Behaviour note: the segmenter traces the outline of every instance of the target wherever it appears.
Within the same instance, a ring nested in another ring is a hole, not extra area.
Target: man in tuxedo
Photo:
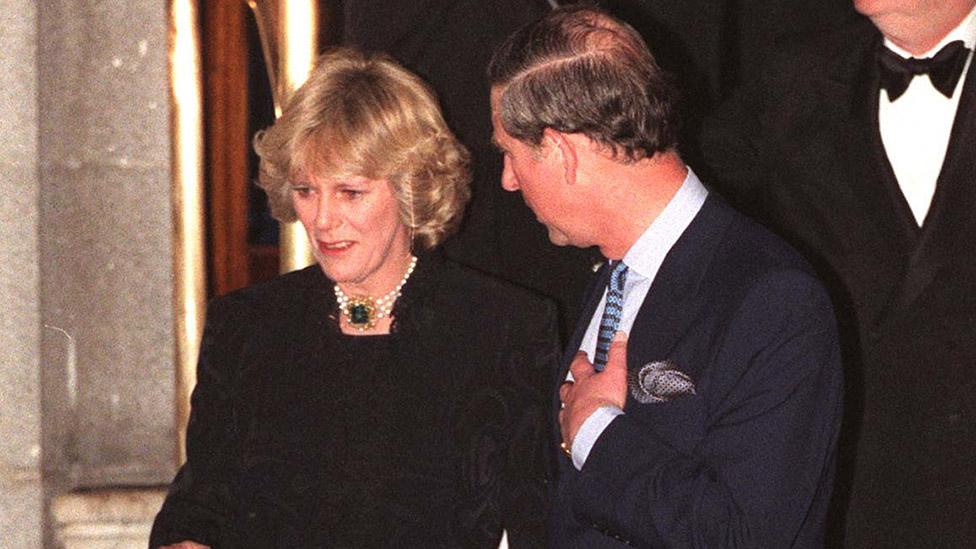
[[[976,71],[971,66],[976,33],[976,0],[855,0],[854,6],[865,18],[833,33],[795,38],[780,48],[756,86],[744,90],[706,129],[702,144],[712,172],[723,191],[801,249],[826,279],[842,324],[848,399],[841,439],[834,542],[851,547],[971,547],[976,534],[976,242]]]
[[[807,264],[784,243],[713,196],[683,162],[677,150],[674,89],[638,34],[630,27],[593,7],[559,8],[509,37],[496,51],[489,69],[494,141],[504,155],[502,188],[519,192],[556,245],[596,246],[608,261],[589,293],[561,370],[553,389],[553,434],[566,453],[553,449],[558,481],[550,532],[552,547],[688,546],[821,547],[841,411],[841,369],[835,322],[828,295]]]

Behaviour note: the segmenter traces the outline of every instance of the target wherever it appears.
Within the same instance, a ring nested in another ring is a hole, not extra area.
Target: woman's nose
[[[338,222],[338,214],[335,210],[335,202],[331,200],[323,193],[319,198],[316,206],[315,225],[320,230],[334,228]]]

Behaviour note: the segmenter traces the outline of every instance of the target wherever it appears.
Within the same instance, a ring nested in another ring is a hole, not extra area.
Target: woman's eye
[[[296,185],[291,188],[292,192],[296,194],[299,198],[305,198],[309,197],[312,191],[310,187],[306,186]]]
[[[358,199],[364,195],[363,191],[352,189],[344,189],[340,191],[343,196],[348,199]]]

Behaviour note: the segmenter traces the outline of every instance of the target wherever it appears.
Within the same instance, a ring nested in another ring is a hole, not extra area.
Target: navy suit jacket
[[[599,437],[580,472],[557,451],[558,484],[550,531],[552,547],[822,547],[842,404],[842,377],[836,326],[829,297],[809,266],[783,242],[712,195],[666,257],[630,330],[627,351],[628,370],[636,369],[652,361],[670,360],[693,380],[696,392],[665,403],[640,404],[629,393],[623,415],[616,418]],[[567,351],[559,379],[563,379],[609,276],[605,269],[591,290],[579,325]]]

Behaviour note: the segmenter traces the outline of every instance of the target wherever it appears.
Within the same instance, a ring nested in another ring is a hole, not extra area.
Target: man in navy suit
[[[597,248],[609,260],[585,301],[584,311],[553,390],[553,433],[565,453],[553,450],[558,480],[550,531],[552,547],[822,547],[840,417],[842,382],[836,324],[827,293],[805,262],[788,246],[711,194],[677,154],[674,90],[638,34],[631,27],[592,7],[559,8],[510,37],[496,52],[491,65],[493,138],[504,155],[503,188],[520,192],[555,244]]]
[[[839,450],[841,456],[831,532],[835,543],[854,548],[973,547],[976,534],[976,155],[976,71],[973,67],[973,50],[976,45],[976,0],[853,0],[854,7],[866,17],[834,32],[795,37],[777,48],[761,78],[724,108],[709,127],[702,144],[719,188],[800,249],[815,266],[827,284],[841,321],[846,377],[846,412]]]

